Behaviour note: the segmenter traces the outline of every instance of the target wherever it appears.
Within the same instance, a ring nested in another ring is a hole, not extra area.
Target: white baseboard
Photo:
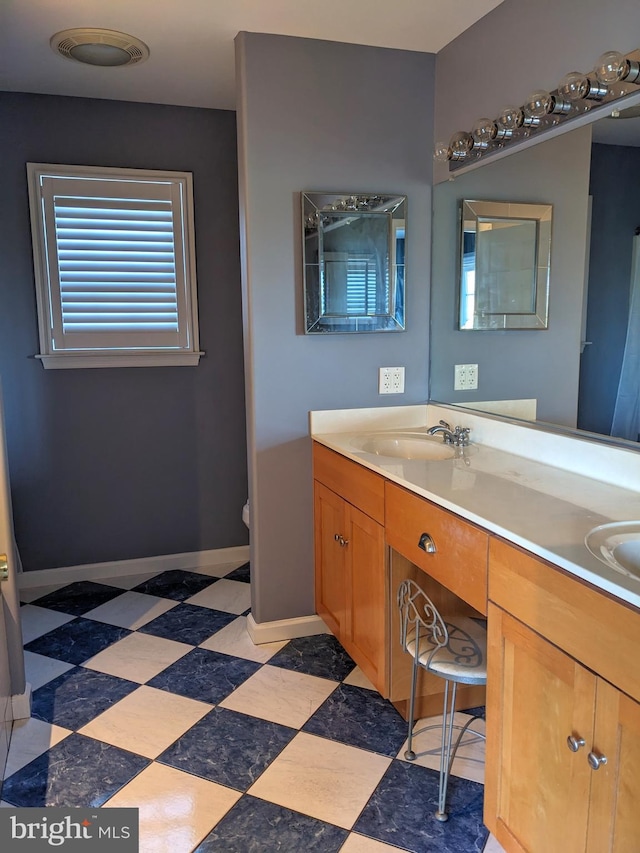
[[[331,633],[321,618],[317,615],[308,616],[268,622],[256,623],[251,612],[247,618],[247,630],[252,641],[256,645],[322,634]]]
[[[117,561],[87,564],[74,566],[23,572],[18,576],[18,584],[21,589],[68,583],[76,581],[109,578],[179,569],[193,570],[240,561],[249,561],[249,545],[225,548]]]
[[[31,684],[27,682],[25,687],[25,691],[21,694],[16,694],[11,696],[11,703],[12,719],[14,720],[28,719],[31,715],[31,699],[32,689]]]

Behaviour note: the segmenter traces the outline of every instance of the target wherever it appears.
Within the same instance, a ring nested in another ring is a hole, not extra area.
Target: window
[[[181,365],[195,365],[199,362],[192,187],[190,173],[29,164],[28,171],[34,261],[41,351],[39,356],[45,368]]]

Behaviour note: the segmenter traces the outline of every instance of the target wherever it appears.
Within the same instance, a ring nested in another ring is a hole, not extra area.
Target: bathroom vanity
[[[409,659],[400,649],[395,600],[396,587],[404,577],[415,577],[446,614],[487,615],[489,627],[485,822],[507,851],[538,853],[554,850],[628,853],[640,847],[640,775],[640,579],[621,573],[592,554],[583,543],[588,531],[604,523],[640,518],[640,498],[632,483],[640,481],[636,454],[470,414],[463,425],[472,427],[472,445],[444,458],[406,458],[374,452],[377,445],[362,443],[362,434],[418,436],[443,413],[427,406],[384,411],[376,421],[375,409],[352,413],[312,413],[311,430],[313,439],[317,611],[381,693],[406,715]],[[440,680],[428,677],[422,681],[420,715],[440,713]],[[461,693],[459,707],[481,704],[485,698],[477,693]],[[591,470],[607,473],[613,483],[585,476]],[[410,445],[398,442],[379,446],[392,453]]]

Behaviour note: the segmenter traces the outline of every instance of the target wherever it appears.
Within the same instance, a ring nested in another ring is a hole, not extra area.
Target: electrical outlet
[[[383,367],[379,369],[379,394],[383,394],[404,393],[405,379],[405,367]]]
[[[478,364],[459,364],[454,366],[454,390],[474,390],[478,388]]]

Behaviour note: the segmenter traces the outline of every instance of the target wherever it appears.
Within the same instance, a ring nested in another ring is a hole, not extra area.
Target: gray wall
[[[589,294],[586,339],[592,342],[585,350],[581,364],[578,426],[582,429],[605,434],[610,434],[627,332],[632,258],[632,243],[635,230],[640,226],[640,147],[594,144],[592,153],[590,190],[593,198],[589,276]]]
[[[639,48],[640,4],[637,0],[614,0],[604,3],[599,0],[505,0],[437,54],[436,71],[435,138],[447,140],[456,130],[470,130],[474,120],[481,116],[495,117],[508,104],[520,104],[535,89],[553,89],[567,72],[574,70],[589,71],[603,51],[616,50],[626,53]],[[439,165],[437,180],[445,179],[446,171]]]
[[[538,399],[538,416],[541,420],[576,427],[582,307],[586,243],[591,127],[586,127],[561,136],[436,186],[434,192],[431,359],[430,394],[433,400],[452,402],[529,398]],[[552,247],[549,306],[549,328],[545,330],[457,331],[457,294],[459,243],[459,212],[461,199],[516,201],[553,204]],[[454,367],[456,363],[478,363],[479,389],[473,392],[453,391]]]
[[[248,541],[240,516],[247,489],[244,409],[235,114],[230,112],[72,98],[2,93],[0,99],[2,194],[0,199],[1,251],[0,371],[4,390],[7,441],[17,541],[26,570],[234,546]],[[206,356],[196,368],[131,368],[45,371],[33,356],[38,350],[38,342],[25,165],[27,161],[192,171],[194,178],[200,340]]]
[[[241,218],[244,224],[243,290],[251,511],[252,611],[257,622],[314,614],[311,444],[308,435],[308,410],[416,403],[427,399],[428,329],[428,287],[430,263],[432,104],[434,59],[432,55],[270,35],[242,33],[236,39]],[[403,333],[303,336],[299,196],[301,190],[398,192],[408,195],[407,282],[407,329]],[[380,398],[376,390],[379,366],[406,366],[405,394]]]

